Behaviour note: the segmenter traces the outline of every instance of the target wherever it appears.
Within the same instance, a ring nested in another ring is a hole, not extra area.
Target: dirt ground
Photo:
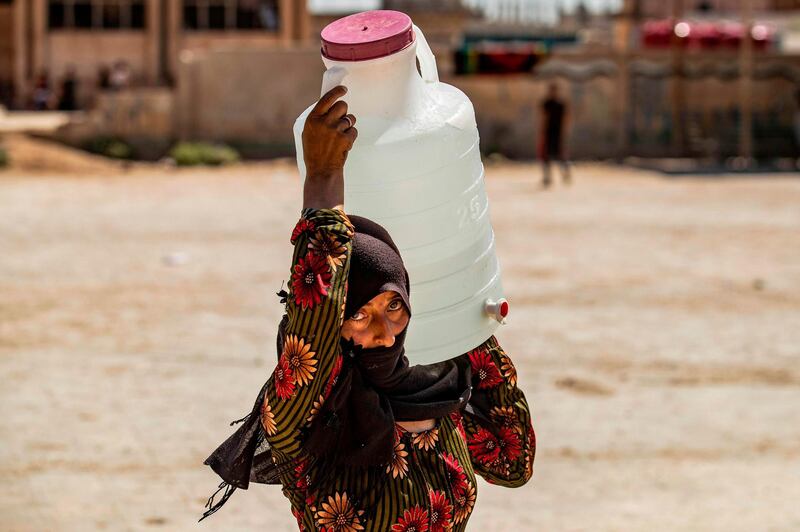
[[[575,185],[540,191],[536,165],[494,164],[486,167],[493,221],[511,309],[510,321],[497,335],[518,366],[521,384],[532,405],[539,444],[533,481],[513,491],[480,483],[472,531],[651,531],[655,530],[786,531],[800,529],[800,251],[800,178],[782,176],[676,178],[604,165],[577,165]],[[281,308],[275,293],[287,275],[290,257],[289,234],[299,212],[300,185],[290,160],[219,170],[177,170],[155,165],[123,169],[90,161],[93,171],[84,174],[75,159],[69,172],[29,157],[28,164],[0,172],[0,409],[0,475],[3,480],[0,526],[3,531],[177,530],[238,531],[294,529],[294,521],[279,489],[257,485],[236,494],[218,514],[197,526],[206,499],[219,481],[201,462],[232,430],[227,423],[247,413],[275,358],[274,335]]]

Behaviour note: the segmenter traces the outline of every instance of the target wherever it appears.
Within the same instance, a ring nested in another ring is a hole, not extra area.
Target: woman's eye
[[[403,304],[402,300],[398,299],[396,299],[391,302],[389,306],[389,310],[391,311],[395,311],[400,310],[403,308]]]
[[[350,319],[354,321],[360,321],[366,318],[366,314],[361,311],[357,311]]]

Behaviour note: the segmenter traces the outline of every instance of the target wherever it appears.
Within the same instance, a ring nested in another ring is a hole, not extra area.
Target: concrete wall
[[[137,156],[146,159],[154,159],[162,156],[172,144],[175,137],[175,94],[172,89],[161,87],[141,87],[115,92],[110,91],[97,93],[93,107],[90,111],[74,114],[68,124],[57,131],[56,136],[61,141],[78,146],[83,146],[88,142],[99,137],[113,137],[123,139],[133,146]]]
[[[178,70],[176,106],[177,132],[183,138],[222,140],[260,146],[265,154],[285,155],[293,153],[292,124],[306,106],[318,99],[321,76],[324,70],[317,47],[282,50],[219,50],[206,54],[185,54]]]
[[[475,107],[483,153],[498,152],[510,157],[524,159],[536,157],[541,118],[540,105],[549,83],[556,82],[571,111],[567,134],[567,150],[573,158],[613,158],[630,154],[663,157],[668,155],[722,157],[735,155],[738,144],[739,84],[734,74],[704,76],[684,80],[685,104],[680,123],[689,142],[677,152],[673,140],[672,90],[675,79],[663,74],[670,66],[656,57],[642,63],[626,90],[619,57],[573,57],[544,63],[536,75],[482,76],[443,75],[440,79],[465,91]],[[207,52],[185,51],[179,63],[176,89],[155,91],[140,89],[117,95],[104,95],[91,115],[95,133],[127,137],[147,136],[167,143],[177,138],[229,142],[249,156],[294,155],[293,120],[318,97],[323,67],[317,46],[286,49],[215,49]],[[795,111],[794,91],[800,86],[800,57],[760,57],[753,86],[755,151],[757,155],[789,154],[793,151],[792,121]],[[710,60],[707,65],[717,65],[720,61]]]
[[[180,137],[250,143],[274,154],[293,154],[292,124],[304,108],[318,98],[323,67],[318,48],[310,48],[287,50],[218,50],[205,54],[185,54],[179,70],[176,100],[177,132]],[[455,76],[443,74],[441,80],[461,88],[474,103],[484,152],[498,151],[513,157],[534,158],[539,121],[538,107],[549,82],[528,76]],[[612,107],[614,83],[605,77],[578,85],[563,82],[563,93],[573,104],[576,121],[570,133],[575,155],[582,157],[604,157],[614,155],[614,116]]]

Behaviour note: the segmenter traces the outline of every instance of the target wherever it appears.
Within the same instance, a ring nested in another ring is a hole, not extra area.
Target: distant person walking
[[[794,122],[795,148],[795,156],[800,158],[800,88],[795,93],[796,107],[794,115]]]
[[[547,95],[541,105],[542,127],[540,133],[539,155],[543,164],[543,175],[542,186],[546,188],[552,184],[550,164],[552,160],[560,161],[563,182],[569,184],[571,179],[569,166],[566,158],[563,140],[568,113],[568,106],[559,98],[558,87],[554,82],[548,85]]]
[[[73,111],[77,109],[76,90],[77,83],[76,74],[74,67],[70,66],[61,82],[60,98],[58,105],[58,109],[62,111]]]

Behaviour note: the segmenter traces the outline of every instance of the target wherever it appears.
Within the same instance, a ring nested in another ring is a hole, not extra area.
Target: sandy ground
[[[533,481],[514,491],[481,483],[471,530],[615,531],[690,530],[800,530],[800,238],[800,179],[775,176],[667,179],[654,174],[600,165],[578,165],[575,185],[542,193],[535,184],[536,166],[503,164],[487,166],[492,213],[512,314],[498,336],[519,367],[521,383],[533,407],[539,444]],[[285,161],[220,170],[177,170],[140,166],[126,172],[113,165],[107,172],[56,172],[51,164],[0,171],[0,442],[0,529],[5,531],[94,530],[293,530],[293,520],[279,488],[258,486],[236,494],[221,512],[198,526],[195,522],[218,478],[200,462],[232,431],[227,423],[246,414],[274,359],[274,333],[281,309],[276,296],[290,261],[289,234],[299,212],[300,184],[290,163]]]

